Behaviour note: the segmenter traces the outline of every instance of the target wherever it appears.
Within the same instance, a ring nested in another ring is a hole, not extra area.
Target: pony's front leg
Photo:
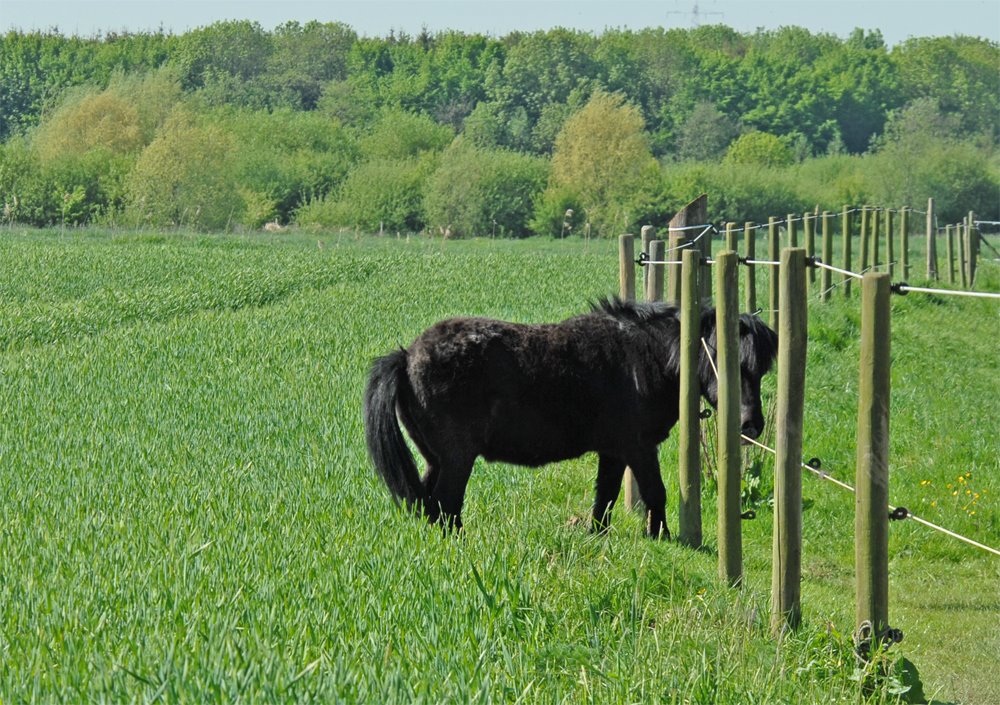
[[[647,509],[647,523],[646,532],[649,537],[654,538],[671,539],[665,517],[666,491],[660,472],[656,445],[638,451],[633,457],[629,458],[628,464],[638,485],[641,498]]]
[[[595,497],[593,509],[593,516],[592,531],[596,533],[606,533],[610,527],[610,516],[611,510],[619,495],[626,465],[624,461],[601,453],[599,458],[597,478],[595,485]]]

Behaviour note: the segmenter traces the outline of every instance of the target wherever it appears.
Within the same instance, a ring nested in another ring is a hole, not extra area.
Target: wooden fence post
[[[850,210],[848,205],[844,205],[842,211],[842,230],[843,252],[843,270],[852,271],[852,239]],[[843,286],[845,298],[849,298],[851,294],[851,282],[853,278],[847,275],[843,275]]]
[[[893,212],[888,206],[885,211],[885,230],[887,270],[890,276],[894,276],[895,269],[893,235],[893,227],[894,223]]]
[[[938,267],[936,249],[936,224],[934,211],[935,207],[934,199],[929,197],[927,206],[926,223],[927,277],[930,281],[939,279]]]
[[[693,249],[685,249],[682,255],[682,280],[680,302],[680,389],[678,452],[679,482],[679,530],[678,539],[681,544],[697,548],[702,545],[700,435],[700,386],[698,374],[698,361],[700,356],[701,316],[699,276],[701,276],[701,252]]]
[[[957,230],[956,237],[958,244],[958,265],[961,287],[964,289],[968,288],[967,279],[967,259],[966,244],[968,239],[967,226],[964,222],[955,226]]]
[[[676,306],[680,305],[681,299],[681,265],[666,265],[666,282],[665,301],[670,304]],[[684,247],[688,244],[687,236],[677,232],[669,234],[669,247],[668,251],[670,261],[676,261],[680,259],[681,254],[691,248]]]
[[[725,225],[725,249],[733,251],[738,251],[737,242],[736,222],[727,222]]]
[[[856,620],[860,634],[866,622],[873,642],[888,629],[888,483],[890,372],[890,276],[886,273],[869,273],[864,276],[862,283],[859,396],[856,461],[855,540],[856,582]]]
[[[741,376],[739,354],[739,323],[738,258],[736,251],[726,250],[718,254],[715,259],[716,279],[716,355],[718,374],[717,454],[718,458],[718,556],[719,576],[731,586],[738,586],[742,580],[742,547],[740,498],[741,494],[741,467],[742,459],[740,441]]]
[[[900,234],[901,266],[904,280],[909,280],[910,272],[909,245],[910,207],[903,207],[900,214]]]
[[[968,224],[967,228],[968,238],[967,246],[968,270],[968,275],[969,289],[974,289],[975,278],[977,267],[977,260],[979,252],[979,234],[975,224],[975,217],[973,211],[969,211],[967,220]]]
[[[781,285],[777,374],[776,455],[774,470],[774,515],[772,570],[771,628],[776,635],[799,626],[801,619],[800,601],[802,504],[801,481],[802,440],[807,336],[807,292],[804,249],[791,248],[781,251]]]
[[[646,301],[662,301],[664,294],[664,284],[665,264],[648,264],[643,268],[646,270],[647,284],[645,295]],[[649,259],[655,262],[662,262],[665,258],[665,243],[661,240],[652,240],[649,244]]]
[[[641,252],[649,256],[650,252],[650,243],[655,237],[655,228],[649,224],[641,227]],[[649,267],[643,267],[643,289],[644,293],[648,289]]]
[[[870,230],[871,212],[868,206],[862,206],[861,211],[861,226],[859,247],[860,251],[860,273],[864,273],[868,267],[869,243],[871,228]]]
[[[822,231],[822,251],[821,258],[824,264],[832,264],[833,254],[833,249],[831,227],[831,222],[832,214],[828,211],[823,211],[821,223]],[[820,275],[821,299],[823,302],[829,301],[831,294],[831,270],[823,268]],[[813,271],[811,267],[809,271]]]
[[[620,235],[619,242],[619,253],[620,297],[624,300],[634,300],[636,291],[634,236],[630,234]],[[626,508],[635,509],[639,504],[639,493],[638,486],[630,469],[626,469],[623,482],[624,486],[624,500]]]
[[[787,247],[798,247],[798,240],[795,222],[795,218],[794,214],[789,213],[786,217]]]
[[[953,225],[947,225],[945,229],[946,233],[946,243],[948,267],[947,282],[953,284],[955,283],[955,257],[954,234]]]
[[[751,313],[757,310],[757,299],[756,288],[755,265],[747,263],[746,267],[745,294],[745,305],[744,310]],[[755,235],[756,231],[754,224],[750,222],[745,222],[744,227],[744,255],[747,260],[754,260],[756,257]]]
[[[701,289],[703,307],[711,307],[713,302],[712,281],[711,275],[699,277]],[[712,258],[712,246],[713,248],[712,231],[705,232],[700,242],[702,255],[703,259],[707,260]]]
[[[768,266],[769,272],[769,308],[767,318],[772,328],[777,328],[779,305],[779,264],[772,264]],[[778,262],[779,252],[779,230],[776,216],[770,216],[768,226],[768,261],[772,262]]]
[[[871,265],[873,271],[877,271],[881,263],[879,242],[880,234],[880,227],[879,208],[874,208],[871,213],[870,223],[871,233],[869,243],[872,249]]]
[[[808,212],[803,215],[805,247],[807,257],[814,257],[816,253],[815,248],[815,218],[814,214]],[[816,281],[816,267],[807,267],[807,274],[810,285],[814,285]]]

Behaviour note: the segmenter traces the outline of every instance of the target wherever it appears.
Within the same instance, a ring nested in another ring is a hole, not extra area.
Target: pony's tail
[[[375,360],[372,366],[364,399],[364,421],[368,451],[377,471],[391,492],[397,504],[401,500],[405,506],[418,512],[423,510],[425,493],[417,468],[400,428],[396,413],[401,386],[409,384],[406,371],[407,355],[406,350],[400,349]]]

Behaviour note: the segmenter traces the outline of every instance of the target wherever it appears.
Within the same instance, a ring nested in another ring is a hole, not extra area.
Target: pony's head
[[[765,420],[762,409],[761,392],[761,378],[770,371],[777,354],[778,346],[778,335],[756,315],[742,314],[739,321],[739,350],[741,374],[741,433],[754,440],[763,432]],[[699,378],[703,395],[714,408],[718,405],[718,379],[713,367],[716,357],[716,315],[714,309],[703,312],[701,324],[702,334],[712,357],[702,348],[699,357]]]

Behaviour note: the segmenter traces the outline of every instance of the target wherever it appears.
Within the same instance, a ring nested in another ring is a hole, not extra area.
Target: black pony
[[[660,303],[635,303],[614,299],[597,302],[590,312],[556,324],[518,324],[479,318],[456,318],[438,322],[418,337],[408,349],[400,349],[374,361],[363,401],[367,444],[374,466],[396,499],[434,520],[458,529],[467,483],[477,457],[528,466],[538,466],[595,451],[599,457],[593,513],[593,530],[605,531],[627,466],[631,467],[647,511],[647,531],[650,536],[670,538],[665,519],[665,489],[660,474],[657,449],[679,417],[679,320],[677,308]],[[777,351],[777,335],[758,318],[745,314],[740,318],[741,412],[742,433],[754,439],[763,429],[759,380],[771,367]],[[717,402],[717,381],[704,347],[699,346],[699,375],[702,394],[714,407]],[[422,479],[402,434],[397,415],[428,465]],[[710,309],[701,316],[701,334],[713,351],[715,343],[715,311]]]

